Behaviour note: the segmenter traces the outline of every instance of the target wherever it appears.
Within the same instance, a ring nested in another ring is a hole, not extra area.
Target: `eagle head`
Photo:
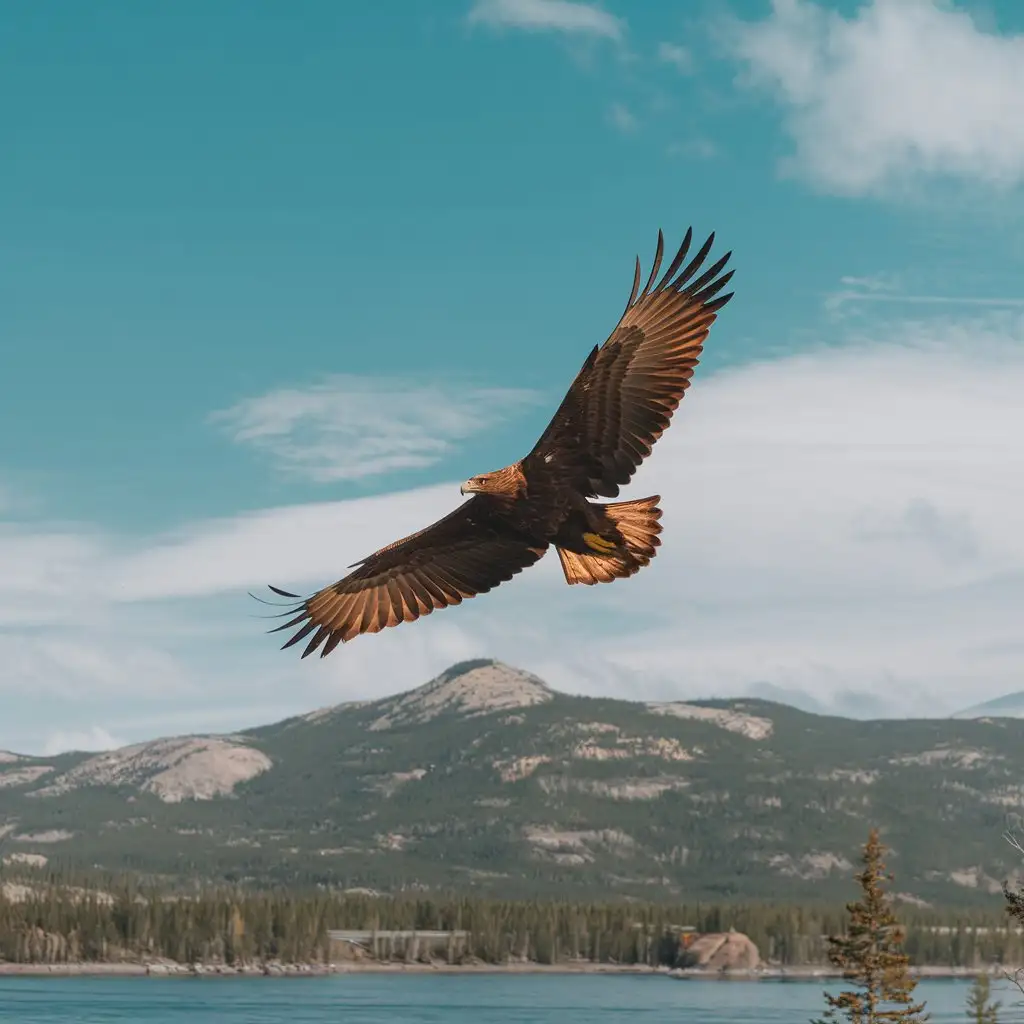
[[[526,492],[526,480],[520,466],[516,464],[499,470],[474,476],[461,485],[460,491],[463,495],[470,494],[485,494],[512,499],[523,497]]]

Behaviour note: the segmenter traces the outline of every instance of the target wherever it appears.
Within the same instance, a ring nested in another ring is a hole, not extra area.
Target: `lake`
[[[676,980],[664,977],[487,975],[471,976],[336,975],[316,978],[81,978],[0,977],[0,1021],[27,1024],[103,1024],[144,1021],[148,1024],[326,1024],[476,1024],[480,1019],[492,1024],[610,1024],[629,1021],[633,1024],[800,1024],[823,1010],[822,986],[812,982]],[[933,1024],[965,1020],[964,1004],[969,985],[962,981],[927,981],[916,989],[928,1002]],[[1005,1006],[1002,1021],[1024,1021],[1019,994],[1004,982],[993,983]]]

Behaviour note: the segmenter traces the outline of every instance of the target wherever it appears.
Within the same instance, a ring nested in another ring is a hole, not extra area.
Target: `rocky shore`
[[[271,962],[236,965],[214,964],[183,964],[167,959],[144,962],[0,963],[0,976],[54,977],[317,977],[332,975],[378,973],[395,974],[614,974],[657,975],[682,980],[757,981],[826,981],[839,979],[842,975],[828,967],[815,965],[781,966],[765,965],[748,969],[726,969],[650,967],[645,965],[580,962],[549,964],[521,963],[501,964],[473,963],[469,964],[380,962],[367,960],[335,963],[291,963]],[[971,979],[980,972],[977,968],[941,966],[921,966],[910,970],[919,979]],[[986,973],[1002,976],[1004,968],[997,968]]]
[[[543,964],[515,963],[506,965],[479,963],[468,964],[383,962],[375,961],[348,961],[336,963],[284,963],[276,962],[235,965],[215,964],[186,964],[165,960],[157,960],[149,962],[120,962],[114,963],[82,962],[49,964],[0,962],[0,976],[150,976],[157,977],[320,976],[342,974],[385,973],[418,974],[490,974],[494,973],[559,974],[672,974],[668,968],[656,968],[643,965],[626,965],[585,963]]]

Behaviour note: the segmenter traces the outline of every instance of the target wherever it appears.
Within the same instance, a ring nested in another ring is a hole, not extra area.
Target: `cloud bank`
[[[373,637],[360,638],[323,661],[279,653],[244,591],[268,582],[307,592],[342,575],[346,564],[442,515],[460,501],[456,483],[356,500],[269,509],[240,517],[189,523],[173,534],[132,540],[72,528],[8,527],[1,534],[0,688],[36,704],[40,724],[35,731],[0,727],[0,747],[44,748],[56,731],[141,737],[173,728],[236,728],[338,700],[378,696],[416,685],[460,657],[495,656],[522,666],[571,691],[657,698],[785,691],[845,711],[939,714],[1021,687],[1024,647],[1019,643],[1024,572],[1024,317],[992,314],[971,318],[891,322],[841,345],[699,377],[668,432],[629,490],[632,495],[663,494],[665,534],[659,557],[635,578],[599,588],[567,588],[553,556],[489,595]]]
[[[932,0],[872,0],[847,17],[809,0],[773,0],[771,15],[759,22],[732,21],[724,36],[731,54],[744,65],[743,84],[771,95],[782,111],[794,149],[784,168],[825,191],[852,196],[883,193],[922,178],[955,179],[1009,189],[1024,180],[1024,36],[983,31],[969,13]]]

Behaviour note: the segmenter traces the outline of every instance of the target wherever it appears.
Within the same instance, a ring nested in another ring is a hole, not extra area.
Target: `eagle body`
[[[655,286],[665,247],[660,230],[652,269],[642,292],[637,258],[632,292],[618,324],[603,345],[594,347],[545,431],[527,457],[501,469],[473,477],[460,488],[468,500],[439,521],[362,559],[349,575],[305,599],[271,586],[274,593],[298,601],[279,630],[298,628],[284,648],[308,638],[302,658],[319,649],[321,658],[356,636],[409,621],[493,589],[536,562],[553,546],[557,551],[567,583],[592,585],[634,575],[654,558],[662,530],[658,495],[617,503],[596,500],[616,497],[667,427],[688,386],[712,323],[733,293],[720,294],[734,272],[723,272],[730,252],[702,270],[715,238],[713,233],[684,267],[693,234],[688,229],[675,258]]]

